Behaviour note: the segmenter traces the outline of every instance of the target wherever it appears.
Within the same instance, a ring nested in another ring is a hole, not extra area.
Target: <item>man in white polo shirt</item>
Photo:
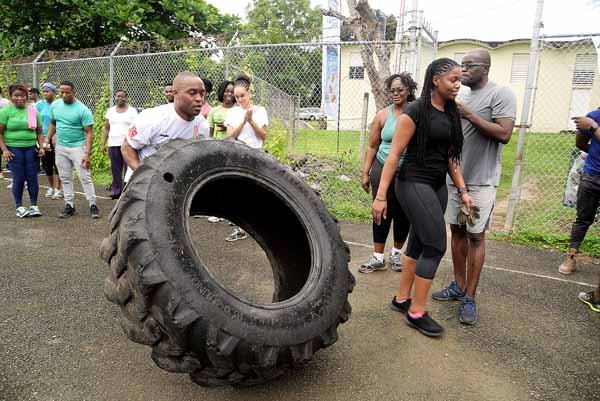
[[[209,136],[209,126],[207,121],[200,113],[204,102],[205,90],[202,80],[195,74],[186,71],[178,74],[173,81],[174,102],[147,109],[140,113],[131,127],[121,149],[125,160],[131,170],[135,171],[142,160],[156,152],[161,145],[175,139],[189,139]],[[128,181],[129,177],[124,180]]]

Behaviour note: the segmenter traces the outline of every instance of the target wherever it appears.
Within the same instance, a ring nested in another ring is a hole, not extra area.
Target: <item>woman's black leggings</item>
[[[409,232],[410,226],[410,222],[397,201],[395,187],[395,177],[390,183],[387,193],[387,218],[381,220],[381,224],[378,225],[373,222],[373,243],[385,243],[393,221],[393,238],[395,242],[405,242]],[[380,182],[383,165],[375,157],[369,174],[373,198],[376,196]]]
[[[440,262],[446,251],[447,241],[444,213],[446,208],[448,195],[445,183],[437,189],[428,184],[396,179],[396,195],[411,224],[410,236],[405,255],[416,260],[416,275],[426,279],[433,279]]]

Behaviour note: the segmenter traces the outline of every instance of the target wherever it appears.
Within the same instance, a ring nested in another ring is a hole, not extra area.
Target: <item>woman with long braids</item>
[[[253,104],[251,90],[251,80],[248,76],[241,74],[234,81],[234,94],[235,100],[239,107],[233,107],[228,112],[224,124],[227,128],[227,136],[238,140],[255,149],[262,149],[264,141],[267,135],[267,130],[269,122],[266,109],[262,106]],[[239,227],[236,226],[232,233],[225,240],[231,242],[247,238],[246,232]]]
[[[369,142],[365,156],[362,171],[362,187],[368,193],[371,186],[373,195],[377,193],[383,167],[389,152],[398,117],[402,114],[407,104],[415,100],[415,92],[417,85],[408,72],[404,72],[400,74],[393,74],[385,80],[385,86],[392,103],[387,107],[377,112],[371,125]],[[374,252],[370,260],[360,266],[359,273],[369,273],[386,269],[386,264],[384,256],[384,248],[393,220],[393,238],[394,244],[389,256],[389,260],[392,270],[400,272],[402,268],[401,259],[401,250],[408,235],[410,223],[396,200],[394,180],[392,180],[387,192],[388,206],[386,218],[382,219],[381,224],[372,224]],[[403,163],[401,158],[398,167]]]
[[[396,170],[401,155],[406,151],[402,165],[396,176],[396,195],[411,224],[409,242],[404,257],[399,289],[390,306],[394,310],[404,313],[407,324],[425,335],[434,337],[441,336],[445,330],[426,313],[426,304],[430,287],[440,262],[446,250],[446,230],[444,216],[448,195],[444,177],[449,174],[468,209],[472,208],[473,201],[465,186],[460,167],[460,158],[463,141],[460,117],[455,100],[460,86],[461,68],[454,60],[443,58],[434,61],[428,66],[420,98],[405,108],[405,114],[399,117],[389,155],[384,166],[380,183],[373,205],[373,214],[376,223],[380,223],[387,213],[387,191]]]

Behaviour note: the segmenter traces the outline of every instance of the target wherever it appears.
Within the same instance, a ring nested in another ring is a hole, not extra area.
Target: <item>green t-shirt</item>
[[[78,100],[76,100],[71,104],[64,103],[62,98],[53,102],[51,108],[51,119],[56,122],[56,132],[57,144],[66,147],[75,147],[85,145],[85,133],[82,127],[94,125],[94,121],[92,113],[88,107]]]
[[[231,108],[226,108],[221,105],[212,108],[207,117],[210,128],[214,128],[213,137],[217,139],[222,139],[226,138],[227,134],[227,128],[223,125],[226,118],[228,112]]]
[[[4,133],[4,141],[7,146],[14,147],[28,147],[35,146],[37,139],[37,134],[35,129],[29,129],[27,106],[21,109],[12,104],[8,106],[0,109],[0,124],[5,126]],[[37,125],[41,127],[41,119],[39,113],[37,113]]]

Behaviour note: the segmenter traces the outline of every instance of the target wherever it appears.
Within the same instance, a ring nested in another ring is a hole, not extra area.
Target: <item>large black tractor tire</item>
[[[317,350],[330,346],[337,340],[337,325],[348,320],[351,312],[348,296],[354,285],[354,278],[348,269],[349,249],[340,236],[339,226],[316,193],[288,168],[266,153],[254,150],[236,141],[196,140],[191,141],[175,140],[161,147],[160,151],[145,160],[136,171],[110,216],[110,235],[101,244],[101,256],[111,267],[104,285],[104,292],[108,300],[119,305],[121,326],[131,341],[152,346],[151,357],[159,367],[169,372],[188,373],[195,383],[205,386],[236,385],[244,386],[264,383],[308,362]],[[262,248],[272,265],[274,281],[273,303],[261,305],[243,299],[217,281],[209,272],[192,244],[189,222],[190,213],[227,218],[251,234]]]

